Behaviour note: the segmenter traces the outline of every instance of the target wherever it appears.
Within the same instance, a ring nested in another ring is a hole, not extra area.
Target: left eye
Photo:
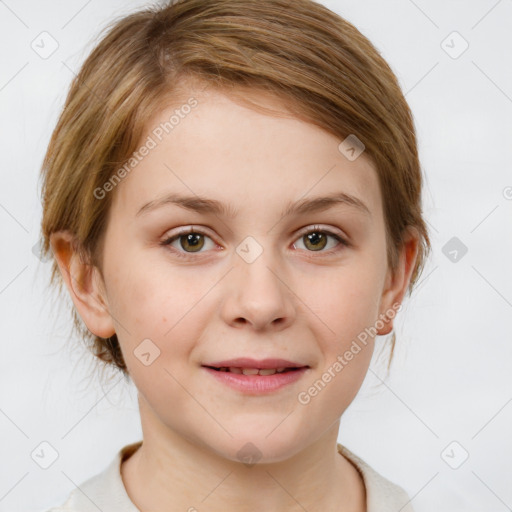
[[[308,250],[313,252],[322,251],[328,244],[328,238],[332,238],[338,242],[338,244],[334,244],[335,248],[337,245],[348,246],[348,244],[343,238],[338,235],[327,230],[322,230],[318,228],[314,228],[302,234],[299,240],[303,241],[304,245]]]

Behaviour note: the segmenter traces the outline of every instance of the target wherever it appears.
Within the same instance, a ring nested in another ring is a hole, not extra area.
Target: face
[[[149,124],[143,143],[149,136],[157,143],[115,188],[103,253],[104,298],[111,327],[117,334],[129,373],[139,391],[143,424],[152,431],[177,436],[232,460],[239,460],[244,450],[257,450],[262,462],[284,460],[318,440],[335,424],[358,392],[367,371],[374,346],[373,336],[360,336],[402,297],[408,279],[395,280],[387,266],[384,215],[376,171],[365,152],[352,162],[337,148],[342,140],[305,121],[261,113],[218,92],[193,93],[198,102],[160,141],[153,130],[168,120],[178,105],[163,109]],[[240,375],[238,368],[261,367],[296,368],[272,375]],[[277,100],[253,92],[252,101],[286,112]],[[83,311],[92,332],[101,330],[97,319]],[[207,368],[216,365],[233,367],[230,372]],[[345,200],[315,202],[326,197]],[[231,361],[247,357],[254,362]],[[352,349],[352,358],[343,356]]]

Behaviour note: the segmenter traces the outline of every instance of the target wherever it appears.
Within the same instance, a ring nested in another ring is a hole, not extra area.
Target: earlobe
[[[67,231],[54,232],[50,237],[53,252],[55,256],[62,276],[77,311],[89,330],[94,334],[103,338],[107,338],[115,334],[115,328],[108,307],[108,303],[101,277],[97,268],[90,264],[83,261],[74,242],[74,237]]]
[[[393,319],[389,315],[385,313],[381,313],[379,316],[379,321],[378,319],[376,323],[377,327],[377,334],[383,336],[381,335],[386,335],[390,333],[393,329]],[[381,328],[378,326],[383,324],[385,325]]]
[[[378,325],[385,323],[383,327],[377,330],[377,335],[385,335],[390,333],[393,328],[394,318],[399,307],[407,291],[417,259],[419,246],[419,236],[415,229],[410,229],[407,236],[404,240],[399,257],[399,262],[394,272],[389,267],[386,279],[386,284],[381,299]]]

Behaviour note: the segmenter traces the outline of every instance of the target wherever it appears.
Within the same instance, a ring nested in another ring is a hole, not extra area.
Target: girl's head
[[[66,283],[74,304],[74,322],[97,356],[131,376],[142,397],[143,425],[170,425],[173,431],[236,458],[235,447],[250,439],[277,459],[289,443],[315,438],[332,426],[354,398],[368,369],[375,334],[390,334],[398,305],[417,280],[431,245],[421,211],[422,180],[412,115],[393,73],[376,49],[356,28],[320,4],[307,0],[186,0],[132,14],[115,23],[90,55],[73,82],[43,164],[43,252],[54,252],[51,282]],[[239,357],[258,359],[281,358],[309,367],[296,382],[271,393],[243,393],[223,384],[204,366]]]

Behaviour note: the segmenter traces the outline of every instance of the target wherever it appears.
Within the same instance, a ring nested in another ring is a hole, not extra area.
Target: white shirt
[[[141,444],[142,440],[122,447],[107,468],[87,480],[71,492],[65,503],[46,512],[99,512],[140,512],[129,498],[123,483],[120,470],[121,462],[133,454]],[[366,490],[367,512],[414,512],[408,496],[403,489],[390,481],[378,473],[364,461],[338,442],[338,451],[351,461],[362,475]]]

